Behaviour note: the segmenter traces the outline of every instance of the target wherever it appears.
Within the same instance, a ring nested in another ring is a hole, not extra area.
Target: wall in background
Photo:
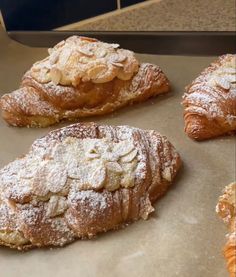
[[[116,9],[125,7],[145,1],[146,0],[0,0],[0,8],[4,21],[7,30],[48,30],[79,21],[110,12],[116,10]]]

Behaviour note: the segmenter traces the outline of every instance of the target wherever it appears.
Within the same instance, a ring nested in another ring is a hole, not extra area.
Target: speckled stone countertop
[[[147,5],[143,7],[138,7],[131,10],[125,10],[115,15],[111,15],[95,20],[92,22],[80,22],[77,27],[75,23],[67,29],[73,30],[98,30],[121,31],[236,31],[236,13],[235,0],[162,0],[160,1],[152,1]]]

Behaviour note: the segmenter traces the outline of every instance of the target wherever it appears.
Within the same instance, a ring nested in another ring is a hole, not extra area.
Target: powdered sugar
[[[82,206],[87,203],[91,209],[91,211],[95,211],[97,209],[101,210],[105,210],[107,208],[107,204],[106,197],[104,194],[96,192],[92,190],[78,191],[75,186],[72,188],[68,197],[68,201],[73,205],[73,204],[78,205],[78,203]]]
[[[95,225],[89,226],[96,223],[97,218],[115,217],[119,214],[123,214],[125,221],[131,211],[136,215],[146,218],[153,209],[148,198],[148,192],[149,186],[161,184],[164,170],[168,166],[170,173],[167,182],[172,181],[178,156],[175,155],[175,151],[171,147],[172,157],[167,149],[170,145],[158,133],[144,131],[126,126],[114,127],[91,124],[77,124],[51,132],[45,137],[36,141],[27,155],[0,170],[0,231],[12,224],[16,239],[19,233],[24,244],[30,245],[29,241],[34,245],[62,245],[73,240],[76,236],[80,237],[93,235],[101,229]],[[129,192],[137,193],[142,187],[143,197],[132,202]],[[115,228],[117,223],[109,227],[102,221],[104,225],[101,230]],[[152,167],[148,165],[150,160],[154,161]],[[173,162],[166,163],[175,156]],[[10,202],[11,206],[1,204]],[[132,209],[129,205],[134,205]],[[111,219],[107,219],[109,223]]]

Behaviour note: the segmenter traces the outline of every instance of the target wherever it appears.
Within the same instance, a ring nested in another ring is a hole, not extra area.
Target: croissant
[[[106,114],[127,105],[137,102],[142,102],[153,96],[167,92],[171,89],[167,78],[159,67],[155,65],[146,63],[139,63],[132,51],[120,49],[118,44],[108,44],[94,39],[83,37],[73,36],[61,42],[49,50],[49,56],[43,60],[36,63],[31,68],[23,77],[20,89],[16,90],[11,93],[3,95],[0,100],[0,106],[3,118],[12,126],[45,127],[66,119],[72,120],[83,117]]]
[[[183,97],[185,131],[190,138],[198,140],[202,140],[211,138],[230,133],[235,135],[236,127],[236,55],[228,54],[220,57],[207,68],[186,88],[186,92]]]
[[[219,215],[227,225],[230,232],[227,237],[228,237],[228,240],[224,248],[224,255],[227,263],[227,267],[230,274],[230,277],[235,277],[236,275],[236,183],[232,183],[226,187],[224,191],[224,193],[219,199],[219,201],[217,205],[216,210]]]
[[[0,244],[21,250],[35,247],[62,246],[80,238],[90,238],[101,232],[119,228],[140,218],[147,219],[150,213],[154,211],[153,203],[164,194],[168,187],[172,182],[181,164],[180,156],[168,140],[155,131],[149,131],[127,126],[100,126],[94,123],[79,123],[50,132],[44,137],[35,141],[28,154],[12,162],[0,170]]]

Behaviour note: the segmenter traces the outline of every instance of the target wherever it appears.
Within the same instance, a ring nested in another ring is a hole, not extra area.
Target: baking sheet
[[[85,119],[103,124],[119,125],[124,124],[146,129],[154,129],[167,136],[180,153],[184,163],[183,167],[174,184],[166,195],[155,204],[156,211],[148,221],[141,220],[122,230],[109,232],[89,241],[78,241],[61,249],[37,249],[23,253],[5,248],[0,248],[0,277],[30,277],[67,276],[102,277],[106,276],[155,277],[171,276],[192,277],[226,277],[225,263],[221,253],[221,249],[225,242],[226,229],[215,213],[215,205],[223,187],[234,180],[235,175],[234,137],[226,137],[200,143],[190,140],[184,133],[183,129],[182,108],[180,104],[184,86],[197,76],[201,70],[212,61],[215,57],[193,57],[138,55],[142,61],[159,64],[172,82],[172,92],[165,96],[156,97],[144,103],[125,108],[110,115],[95,118]],[[46,50],[26,47],[12,41],[0,31],[0,94],[16,89],[23,74],[33,63],[46,55]],[[8,127],[0,118],[0,168],[27,151],[33,141],[53,129],[67,125],[66,123],[44,129],[32,129]]]
[[[35,31],[11,31],[7,33],[11,38],[23,44],[36,47],[52,47],[57,43],[71,35],[76,35],[92,37],[111,43],[115,42],[120,44],[122,48],[131,49],[135,52],[148,54],[175,55],[196,55],[221,55],[225,53],[227,48],[228,53],[236,53],[235,32],[227,31],[216,32],[216,31],[205,32],[167,31],[121,31],[117,32],[111,31],[79,31],[73,30],[73,32],[69,31],[40,31],[40,33]]]

